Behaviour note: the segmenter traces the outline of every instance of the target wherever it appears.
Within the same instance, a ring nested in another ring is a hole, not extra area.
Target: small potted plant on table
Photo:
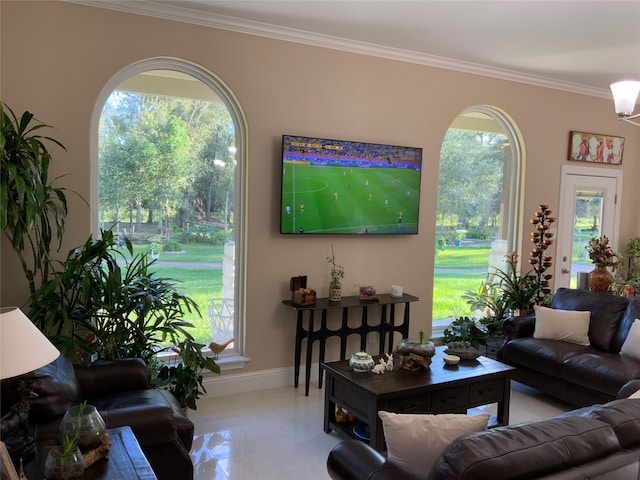
[[[327,261],[331,266],[331,279],[329,287],[329,301],[338,302],[341,300],[341,280],[344,276],[344,267],[336,263],[334,254],[333,245],[332,246],[332,252],[331,257],[327,257]]]

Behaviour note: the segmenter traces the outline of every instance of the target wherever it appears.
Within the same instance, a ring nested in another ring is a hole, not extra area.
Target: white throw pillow
[[[620,351],[620,355],[634,359],[640,361],[640,319],[635,319],[625,340],[622,346]]]
[[[590,345],[589,336],[588,336],[591,312],[587,311],[560,310],[534,305],[534,309],[536,318],[533,337],[537,339],[547,339],[560,340],[586,346]]]
[[[397,414],[380,410],[379,415],[382,421],[389,459],[399,467],[422,478],[427,478],[433,466],[446,447],[454,440],[464,434],[486,430],[490,416],[489,414],[468,415],[460,414]]]

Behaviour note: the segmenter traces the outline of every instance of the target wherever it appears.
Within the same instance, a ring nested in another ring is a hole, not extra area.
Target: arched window
[[[134,254],[144,252],[157,260],[153,266],[159,276],[177,279],[179,290],[197,302],[201,313],[184,318],[195,325],[194,336],[198,342],[224,344],[233,339],[220,354],[219,364],[238,362],[244,354],[244,251],[246,123],[236,100],[225,85],[211,73],[195,65],[173,59],[151,59],[127,67],[109,82],[99,99],[94,116],[92,195],[94,233],[107,229],[128,237],[134,245]]]
[[[453,122],[447,132],[441,148],[439,173],[433,301],[433,333],[439,333],[455,318],[474,315],[473,310],[462,295],[466,292],[477,291],[494,267],[504,269],[506,253],[514,251],[518,243],[519,227],[521,170],[523,159],[520,140],[512,122],[505,113],[491,107],[477,106],[464,111]]]

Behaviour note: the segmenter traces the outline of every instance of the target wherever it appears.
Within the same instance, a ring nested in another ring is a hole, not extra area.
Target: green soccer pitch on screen
[[[413,235],[418,234],[422,148],[389,145],[288,135],[283,135],[282,139],[280,232],[284,234]]]

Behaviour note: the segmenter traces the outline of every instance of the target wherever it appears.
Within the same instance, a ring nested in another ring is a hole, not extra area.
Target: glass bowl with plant
[[[62,444],[51,448],[45,461],[44,473],[46,478],[50,480],[62,480],[82,478],[84,471],[84,460],[75,438],[65,436],[62,440]]]

